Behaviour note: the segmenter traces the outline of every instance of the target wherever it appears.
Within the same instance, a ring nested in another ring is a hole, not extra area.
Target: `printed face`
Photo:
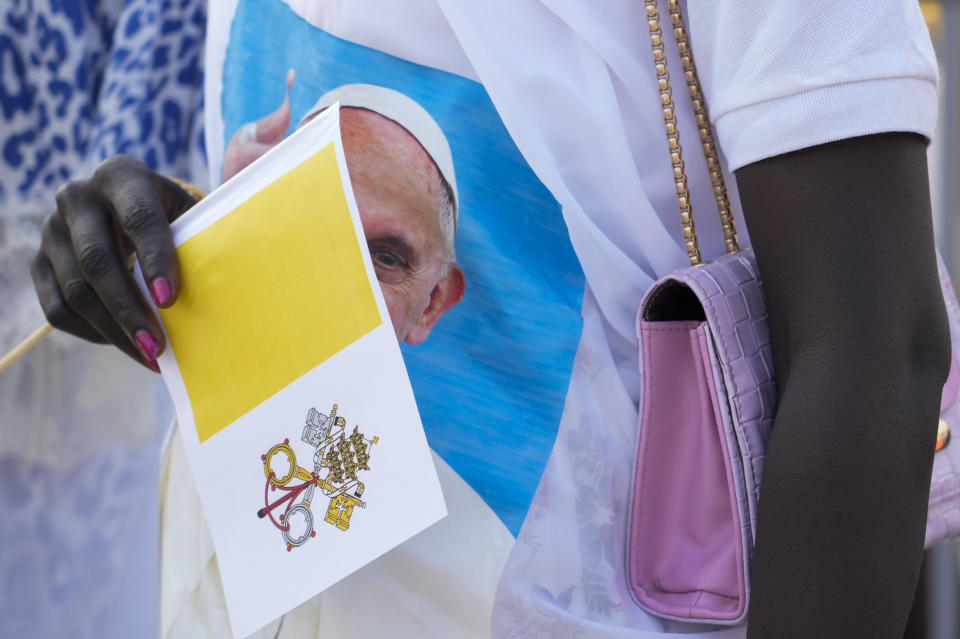
[[[341,131],[348,168],[371,258],[398,338],[415,344],[423,341],[441,315],[462,298],[464,287],[463,276],[458,267],[450,263],[441,228],[440,217],[443,213],[443,186],[438,169],[421,145],[400,125],[372,111],[356,108],[344,108],[341,112]]]
[[[463,273],[451,260],[441,229],[441,216],[444,210],[443,185],[438,168],[417,140],[400,125],[370,110],[359,108],[341,108],[341,131],[347,165],[368,247],[398,340],[416,344],[425,340],[437,320],[463,297],[465,284]],[[290,121],[289,98],[276,111],[238,130],[225,151],[223,179],[228,180],[283,139]],[[288,75],[288,90],[293,77]]]

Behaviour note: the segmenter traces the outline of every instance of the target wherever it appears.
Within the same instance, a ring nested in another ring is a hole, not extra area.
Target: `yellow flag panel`
[[[160,312],[191,403],[201,443],[339,351],[373,330],[382,323],[346,202],[334,146],[330,144],[240,206],[177,248],[183,285],[176,305]]]

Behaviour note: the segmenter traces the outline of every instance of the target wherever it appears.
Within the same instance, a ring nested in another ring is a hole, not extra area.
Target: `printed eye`
[[[387,268],[401,268],[406,266],[404,260],[394,252],[385,250],[374,251],[371,256],[374,261]]]
[[[416,251],[402,238],[394,236],[368,238],[368,248],[377,276],[381,283],[397,284],[412,276],[417,267],[418,261]]]

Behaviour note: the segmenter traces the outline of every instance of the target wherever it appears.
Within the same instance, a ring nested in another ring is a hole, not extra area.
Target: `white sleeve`
[[[699,74],[720,145],[732,170],[759,160],[799,149],[847,138],[889,131],[915,132],[931,138],[936,124],[937,98],[937,66],[932,44],[917,0],[688,0],[688,24]]]

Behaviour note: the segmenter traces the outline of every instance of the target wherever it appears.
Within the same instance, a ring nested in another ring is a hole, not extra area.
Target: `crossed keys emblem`
[[[316,534],[311,503],[317,490],[329,501],[323,521],[343,531],[348,530],[355,507],[366,508],[366,503],[361,500],[365,486],[356,473],[369,470],[370,448],[380,440],[377,436],[368,440],[356,425],[348,435],[346,418],[337,415],[338,406],[334,404],[328,416],[311,407],[307,415],[301,440],[315,449],[312,472],[298,465],[296,456],[288,438],[273,446],[261,458],[266,479],[263,507],[256,514],[261,518],[267,517],[273,525],[280,530],[288,551],[305,543]],[[275,468],[285,468],[276,462],[279,455],[286,458],[286,469],[280,474]],[[278,490],[284,494],[270,503],[270,495]],[[272,513],[282,506],[284,511],[277,517]]]

